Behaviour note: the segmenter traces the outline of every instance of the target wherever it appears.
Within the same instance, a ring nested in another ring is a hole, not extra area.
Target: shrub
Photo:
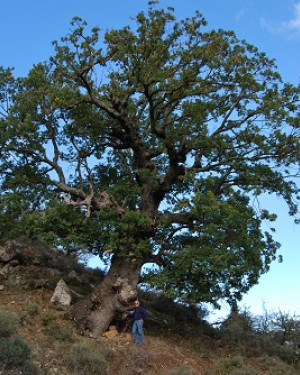
[[[50,324],[56,320],[56,316],[50,311],[51,312],[47,312],[43,317],[42,319],[42,323],[45,327],[46,326]]]
[[[254,370],[246,366],[242,357],[238,356],[234,356],[236,357],[226,358],[221,358],[215,362],[213,366],[210,370],[210,375],[258,375]]]
[[[107,352],[102,353],[102,352],[82,344],[75,344],[66,359],[66,364],[71,373],[75,375],[79,374],[100,375],[108,375],[107,367],[108,363],[106,356],[107,356]]]
[[[44,327],[44,331],[49,335],[58,340],[72,341],[73,339],[71,329],[68,325],[64,324],[64,322],[58,321],[56,315],[54,315],[51,311],[46,313],[44,317],[42,319],[42,323]]]
[[[16,335],[18,327],[18,318],[14,315],[5,313],[0,311],[0,367],[1,373],[10,373],[7,371],[11,370],[13,371],[17,369],[21,373],[25,375],[34,375],[38,374],[38,369],[32,362],[32,358],[31,349],[28,345],[23,339]]]
[[[296,373],[293,368],[281,360],[282,359],[271,357],[265,357],[260,359],[258,363],[259,363],[261,369],[264,371],[273,375],[291,375],[296,374]]]
[[[28,306],[28,314],[32,317],[36,316],[39,313],[40,309],[40,305],[36,303],[32,302],[30,302]]]
[[[72,341],[73,340],[72,335],[72,333],[69,327],[64,325],[65,324],[55,321],[50,321],[45,327],[45,332],[49,335],[58,340],[68,341]]]
[[[8,365],[14,364],[12,365],[18,366],[22,364],[31,357],[31,348],[18,336],[14,338],[4,338],[0,337],[0,361]]]
[[[255,333],[253,327],[253,319],[249,312],[246,311],[242,312],[232,312],[226,320],[222,324],[220,330],[221,336],[227,340],[236,342],[243,341],[251,336]]]
[[[286,362],[289,364],[292,364],[296,362],[297,356],[296,352],[292,346],[285,345],[281,345],[277,343],[270,341],[266,351],[268,355],[273,357],[277,357]]]
[[[0,337],[8,337],[12,335],[17,332],[18,326],[18,321],[15,315],[6,313],[1,311],[0,312]]]

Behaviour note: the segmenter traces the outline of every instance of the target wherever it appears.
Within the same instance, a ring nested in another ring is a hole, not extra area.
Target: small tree
[[[299,190],[291,178],[299,172],[299,89],[289,84],[283,84],[272,60],[244,41],[239,41],[233,32],[221,30],[204,31],[206,22],[200,13],[190,18],[177,22],[172,9],[158,11],[150,4],[148,14],[138,13],[135,26],[103,32],[97,27],[86,33],[87,24],[78,18],[73,19],[71,33],[54,44],[55,54],[49,61],[35,65],[26,77],[15,79],[9,69],[1,69],[1,182],[3,215],[15,214],[14,229],[21,223],[28,233],[42,235],[50,241],[62,245],[68,252],[81,251],[96,254],[110,265],[106,278],[91,294],[72,308],[72,313],[81,325],[97,333],[104,331],[116,313],[128,309],[135,297],[142,266],[147,263],[156,264],[157,268],[149,281],[170,295],[199,302],[215,302],[222,297],[233,303],[255,283],[275,258],[278,245],[269,232],[262,233],[261,220],[275,220],[275,215],[263,209],[255,209],[251,201],[264,193],[274,193],[286,200],[291,216],[298,212],[294,199]]]

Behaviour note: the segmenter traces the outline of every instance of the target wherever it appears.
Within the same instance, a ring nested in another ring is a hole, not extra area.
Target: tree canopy
[[[150,5],[148,13],[140,12],[131,26],[103,31],[97,27],[91,29],[79,18],[73,18],[71,32],[54,45],[54,54],[48,61],[34,65],[26,77],[14,77],[12,69],[0,68],[1,181],[0,224],[2,235],[15,235],[23,233],[44,238],[70,252],[83,252],[99,255],[108,265],[113,257],[138,265],[154,264],[145,280],[170,295],[199,302],[217,302],[221,297],[233,302],[258,281],[260,275],[268,270],[279,246],[272,236],[272,228],[265,232],[262,225],[264,220],[275,221],[276,215],[253,202],[266,193],[275,194],[285,200],[291,215],[296,215],[299,189],[294,180],[299,174],[299,88],[282,81],[274,61],[245,41],[240,41],[232,31],[209,30],[202,15],[198,12],[192,17],[177,22],[172,8],[161,10]]]

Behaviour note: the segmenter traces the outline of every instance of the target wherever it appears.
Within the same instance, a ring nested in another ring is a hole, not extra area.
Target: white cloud
[[[300,2],[294,4],[294,12],[293,17],[291,20],[279,23],[274,23],[276,22],[269,21],[264,18],[261,18],[261,23],[262,27],[266,28],[268,31],[274,34],[279,34],[284,35],[288,37],[293,37],[300,36]]]
[[[292,30],[296,30],[300,31],[300,2],[296,4],[294,4],[294,18],[287,22],[284,22],[283,25],[286,29]]]

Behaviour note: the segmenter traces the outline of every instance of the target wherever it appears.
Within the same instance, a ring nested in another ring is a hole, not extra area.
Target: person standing
[[[144,332],[143,325],[145,320],[147,316],[147,312],[141,305],[140,307],[140,303],[137,299],[135,302],[135,307],[133,311],[134,312],[130,312],[126,313],[127,318],[128,317],[132,317],[134,320],[132,327],[132,333],[134,340],[137,345],[143,345],[144,343]]]

